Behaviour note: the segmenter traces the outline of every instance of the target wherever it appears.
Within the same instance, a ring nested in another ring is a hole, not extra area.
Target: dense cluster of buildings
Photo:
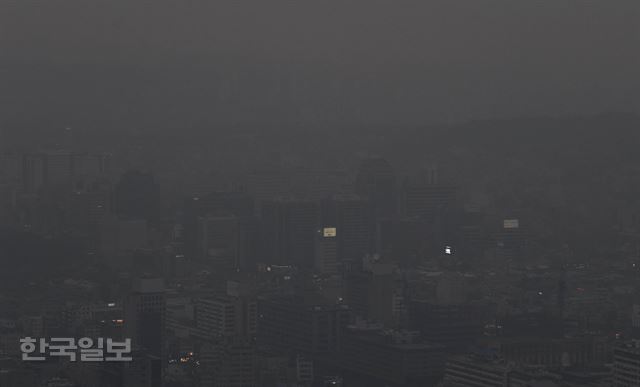
[[[285,189],[295,176],[276,165],[264,165],[241,180],[233,189],[168,198],[162,194],[162,183],[152,173],[127,169],[118,171],[114,154],[57,152],[3,154],[0,166],[0,224],[7,233],[34,235],[43,241],[69,241],[72,265],[50,249],[43,258],[65,268],[40,277],[21,272],[20,282],[3,285],[0,301],[0,386],[38,386],[171,387],[332,386],[629,387],[640,386],[640,302],[637,297],[640,260],[636,252],[622,249],[600,263],[580,260],[570,246],[543,238],[532,225],[534,216],[529,209],[498,205],[475,206],[465,202],[462,190],[432,164],[414,176],[404,177],[381,157],[366,158],[356,171],[297,184],[296,192]],[[21,362],[19,338],[28,337],[108,337],[133,340],[132,361],[115,364],[59,361]],[[625,239],[635,241],[627,228]]]

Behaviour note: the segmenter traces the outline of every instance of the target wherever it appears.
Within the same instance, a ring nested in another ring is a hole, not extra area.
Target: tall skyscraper
[[[314,268],[319,272],[323,274],[335,274],[340,272],[340,263],[338,259],[337,242],[337,229],[334,227],[322,227],[317,231],[315,241],[315,261]]]
[[[230,270],[238,268],[239,264],[240,247],[239,242],[240,226],[238,217],[233,216],[209,216],[199,218],[198,231],[198,257],[204,261],[210,262],[219,268]]]
[[[444,213],[453,210],[456,205],[456,187],[452,185],[442,184],[434,177],[433,172],[429,175],[416,179],[405,179],[402,191],[402,199],[403,215],[407,217],[432,218],[438,214]]]
[[[364,256],[373,251],[373,243],[374,225],[369,202],[356,196],[335,196],[322,202],[322,224],[333,225],[336,229],[337,255],[339,261],[343,264],[348,265],[359,264]]]
[[[115,189],[115,201],[117,214],[123,218],[153,220],[157,215],[159,203],[159,188],[155,180],[154,176],[150,173],[132,170],[127,172],[122,176]]]
[[[309,269],[313,267],[315,252],[315,238],[319,223],[319,207],[316,202],[296,199],[281,199],[265,202],[262,208],[262,230],[261,234],[264,257],[267,263],[288,265],[292,265],[302,268]]]
[[[213,339],[221,337],[242,337],[250,339],[256,336],[257,322],[257,303],[254,299],[246,297],[236,297],[227,295],[221,296],[199,298],[196,302],[195,316],[198,335],[206,339]]]
[[[378,219],[384,219],[393,218],[396,214],[397,209],[396,184],[396,177],[392,167],[387,160],[380,158],[371,158],[364,161],[361,165],[356,176],[355,187],[355,192],[360,196],[369,200],[372,206],[374,215]]]
[[[218,219],[218,224],[224,217],[230,221],[233,217],[237,224],[238,236],[233,238],[239,238],[240,255],[237,262],[242,266],[253,260],[256,248],[257,238],[257,221],[254,215],[254,202],[251,196],[243,192],[221,191],[201,196],[191,197],[185,200],[182,223],[184,227],[184,235],[183,240],[187,254],[192,258],[204,259],[208,252],[203,249],[203,219]]]
[[[303,354],[315,355],[335,353],[340,347],[340,343],[343,332],[351,317],[350,309],[346,305],[317,302],[299,297],[283,297],[260,300],[259,305],[259,313],[260,319],[258,327],[258,340],[260,344],[277,351],[289,352],[293,351]]]
[[[164,359],[164,340],[165,318],[166,299],[164,291],[164,281],[159,278],[142,278],[134,281],[132,290],[125,300],[124,310],[125,316],[125,329],[126,337],[131,338],[133,347],[153,356]]]
[[[630,387],[640,385],[640,341],[635,341],[626,345],[618,347],[614,349],[613,382],[612,387]]]
[[[197,369],[200,383],[198,385],[202,387],[216,387],[220,386],[239,387],[252,387],[257,386],[257,358],[255,344],[246,338],[236,337],[227,337],[202,342],[200,348],[200,365]]]

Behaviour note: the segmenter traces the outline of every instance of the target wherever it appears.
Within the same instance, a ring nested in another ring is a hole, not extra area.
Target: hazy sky
[[[299,123],[319,126],[337,123],[413,124],[495,117],[596,113],[604,111],[640,111],[640,0],[546,0],[296,1],[252,0],[225,1],[51,0],[0,0],[0,120],[7,126],[40,126],[55,125],[175,127],[222,123]]]

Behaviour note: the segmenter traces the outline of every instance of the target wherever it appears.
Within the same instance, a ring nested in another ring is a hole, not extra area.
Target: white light
[[[445,247],[444,251],[446,255],[452,255],[452,250],[451,246],[445,246]]]

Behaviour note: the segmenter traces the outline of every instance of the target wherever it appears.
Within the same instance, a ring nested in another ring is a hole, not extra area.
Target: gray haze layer
[[[497,117],[588,114],[611,110],[640,112],[640,2],[636,0],[587,1],[548,0],[398,1],[167,1],[114,0],[110,1],[5,1],[0,2],[0,115],[3,126],[18,128],[75,125],[90,127],[136,127],[171,128],[258,123],[313,126],[365,124],[409,125]]]

